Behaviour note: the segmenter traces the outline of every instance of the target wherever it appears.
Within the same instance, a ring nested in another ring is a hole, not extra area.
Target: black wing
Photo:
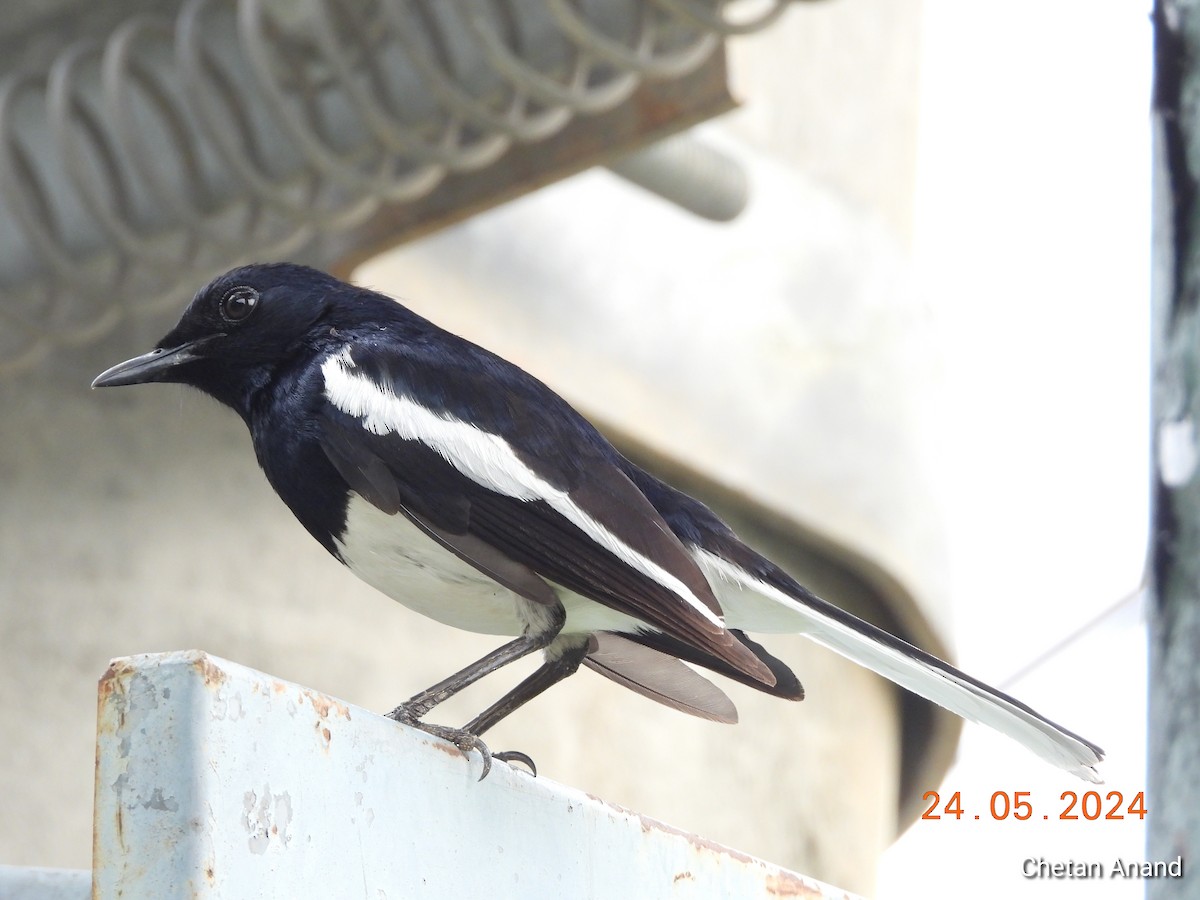
[[[353,490],[385,512],[405,515],[461,558],[519,594],[537,602],[553,602],[546,580],[642,621],[672,637],[720,659],[759,682],[774,684],[775,676],[748,648],[684,597],[621,558],[540,497],[512,497],[466,474],[449,461],[446,444],[388,430],[377,434],[364,427],[362,419],[329,404],[322,415],[319,440],[328,458]],[[706,608],[719,616],[720,608],[704,576],[651,504],[619,467],[616,451],[560,398],[530,376],[487,354],[464,367],[462,353],[411,358],[391,347],[353,347],[356,376],[366,377],[388,394],[411,401],[447,421],[499,437],[548,489],[562,492],[608,534],[685,586]]]

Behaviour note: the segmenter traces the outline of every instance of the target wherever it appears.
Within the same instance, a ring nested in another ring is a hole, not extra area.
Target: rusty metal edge
[[[125,704],[137,678],[160,687],[164,679],[176,689],[168,702],[165,690],[161,695],[165,705],[155,714],[158,726],[178,720],[179,713],[205,715],[203,705],[193,707],[198,698],[187,687],[187,678],[199,686],[198,695],[207,695],[212,688],[246,681],[270,694],[301,692],[322,717],[332,713],[348,722],[353,718],[379,718],[327,695],[227,661],[196,649],[141,655],[113,660],[100,680],[97,691],[101,714],[97,739],[97,794],[112,787],[107,777],[114,774],[126,756],[137,756],[139,751],[127,741],[158,740],[153,731],[146,732],[141,725],[128,725]],[[701,869],[707,869],[704,857],[731,862],[743,870],[756,870],[767,896],[851,900],[855,895],[664,823],[611,802],[543,778],[530,782],[526,776],[504,771],[493,772],[493,779],[510,780],[512,789],[541,794],[552,803],[563,800],[568,811],[582,801],[592,805],[611,820],[625,821],[645,834],[657,834],[671,842],[683,840],[694,852]],[[426,745],[427,749],[461,756],[460,751],[415,730],[403,728],[396,737]],[[674,882],[694,880],[697,876],[688,866],[675,873]],[[124,877],[111,867],[124,865],[109,859],[108,886]],[[146,873],[133,872],[130,886],[144,883]],[[93,879],[92,896],[99,899],[102,885]],[[97,856],[92,871],[97,872],[103,861]],[[97,817],[105,807],[113,804],[97,803]],[[184,680],[163,670],[184,674]],[[143,855],[142,863],[154,860]]]

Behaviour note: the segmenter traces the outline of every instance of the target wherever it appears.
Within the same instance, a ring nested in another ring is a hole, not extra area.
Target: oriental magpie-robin
[[[479,736],[514,710],[583,665],[668,706],[715,721],[734,722],[737,713],[725,693],[684,663],[689,662],[782,698],[801,700],[804,691],[793,673],[745,632],[800,633],[967,719],[992,726],[1068,772],[1097,783],[1101,748],[1053,723],[1018,701],[812,594],[785,572],[744,544],[707,507],[630,463],[584,418],[546,386],[516,366],[440,328],[387,297],[299,265],[273,264],[236,268],[203,288],[155,349],[104,371],[92,387],[175,381],[198,388],[238,412],[249,428],[259,462],[272,486],[312,536],[363,580],[412,609],[453,627],[514,638],[496,651],[400,705],[390,716],[484,754],[486,776],[491,757]],[[541,650],[543,666],[460,730],[420,721],[438,703],[511,661]]]

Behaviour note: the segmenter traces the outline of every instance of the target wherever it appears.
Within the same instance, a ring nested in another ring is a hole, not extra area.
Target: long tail
[[[1095,766],[1105,757],[1101,748],[1049,720],[1021,702],[973,678],[937,658],[813,595],[780,569],[729,535],[719,536],[720,546],[707,549],[694,543],[689,548],[708,579],[725,612],[727,626],[754,632],[799,633],[970,721],[985,724],[1017,741],[1045,760],[1092,783],[1102,783]]]

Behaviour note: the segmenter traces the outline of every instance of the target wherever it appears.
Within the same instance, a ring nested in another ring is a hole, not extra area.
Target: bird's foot
[[[454,744],[465,755],[469,755],[471,750],[477,750],[481,755],[483,762],[483,770],[478,780],[482,781],[490,772],[492,764],[493,755],[481,738],[465,729],[449,727],[418,721],[404,723]]]
[[[519,751],[506,751],[493,754],[479,736],[467,730],[423,722],[408,704],[402,704],[387,714],[388,718],[448,741],[465,754],[469,754],[471,750],[478,750],[483,760],[483,771],[478,780],[482,781],[490,772],[493,759],[510,763],[517,762],[527,767],[532,774],[536,776],[536,766],[531,757]]]

